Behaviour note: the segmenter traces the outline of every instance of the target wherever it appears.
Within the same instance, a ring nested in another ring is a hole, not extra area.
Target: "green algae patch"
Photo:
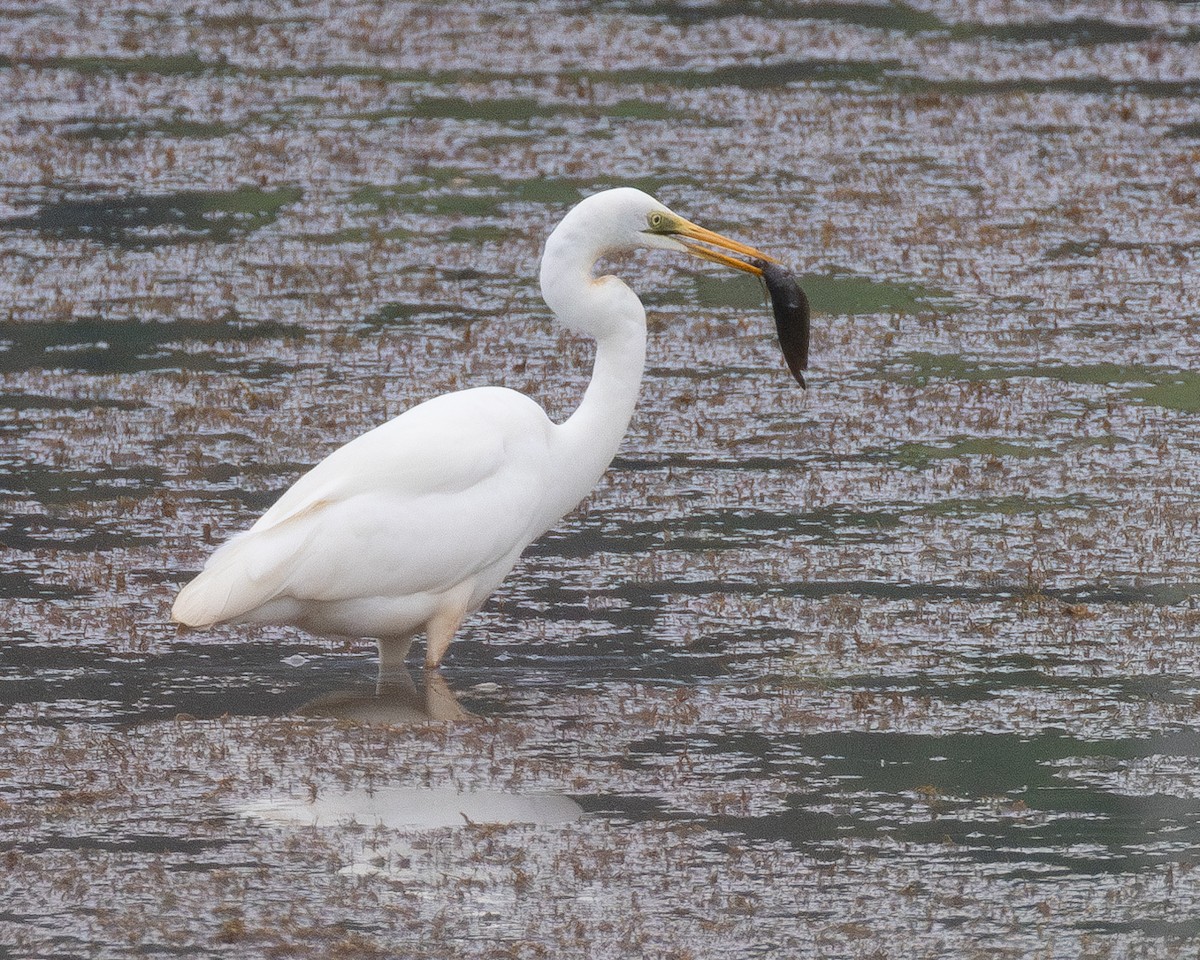
[[[1159,32],[1155,27],[1117,22],[1096,18],[1077,17],[1072,19],[1041,22],[1027,22],[989,25],[968,25],[954,29],[955,35],[961,37],[985,37],[1007,44],[1047,44],[1058,47],[1082,47],[1116,43],[1134,43],[1153,39]]]
[[[6,328],[0,356],[0,374],[26,371],[47,370],[93,374],[123,374],[188,366],[195,369],[205,366],[194,356],[187,356],[180,346],[185,343],[224,344],[301,339],[306,334],[302,328],[273,322],[244,321],[231,314],[209,322],[170,322],[148,321],[137,318],[109,319],[98,317],[48,323],[11,324]],[[220,368],[223,364],[211,356],[209,366]]]
[[[1200,412],[1200,374],[1191,371],[1159,375],[1152,385],[1131,391],[1130,396],[1147,404],[1181,412]]]
[[[472,100],[456,96],[429,96],[415,101],[407,107],[369,116],[363,115],[356,118],[379,121],[406,118],[435,120],[439,119],[517,124],[527,123],[536,120],[557,120],[582,117],[640,120],[676,120],[693,118],[692,114],[672,109],[665,104],[627,99],[610,105],[599,104],[582,106],[569,103],[545,103],[525,97]]]
[[[987,365],[959,355],[944,355],[924,353],[910,353],[902,362],[907,372],[894,374],[892,379],[923,385],[934,380],[980,381],[1025,378],[1051,379],[1067,384],[1125,387],[1123,395],[1129,399],[1149,405],[1182,412],[1200,412],[1200,374],[1189,371],[1169,370],[1145,365],[1102,362],[1093,364]]]
[[[889,457],[905,466],[923,468],[936,461],[972,457],[987,457],[1001,459],[1025,459],[1056,456],[1056,451],[1047,448],[987,438],[965,438],[956,440],[946,445],[935,445],[920,443],[903,444],[889,452]]]
[[[232,135],[235,131],[226,124],[210,122],[169,119],[156,122],[145,122],[125,119],[72,124],[62,135],[70,139],[90,140],[113,142],[154,136],[168,139],[195,140],[217,139]]]
[[[870,61],[813,59],[809,60],[791,60],[768,64],[756,63],[740,64],[708,70],[667,70],[655,68],[639,68],[599,72],[579,71],[583,75],[613,83],[661,85],[684,89],[703,89],[717,87],[736,87],[744,89],[766,89],[797,84],[826,84],[838,86],[854,83],[878,84],[883,82],[890,71],[898,69],[903,65],[897,60]]]
[[[0,220],[0,230],[33,230],[46,237],[63,240],[89,240],[126,247],[143,248],[188,241],[228,242],[242,238],[274,222],[282,209],[300,199],[302,192],[299,188],[284,187],[268,190],[251,187],[243,187],[230,191],[189,190],[157,195],[120,195],[108,197],[68,198],[45,204],[32,214]]]
[[[921,508],[921,512],[929,515],[961,518],[984,516],[1019,516],[1033,514],[1048,514],[1072,511],[1081,511],[1104,506],[1097,498],[1079,495],[1056,497],[1030,497],[1014,495],[1010,496],[993,496],[974,498],[951,498],[937,501]]]
[[[561,113],[558,108],[541,104],[529,98],[496,99],[473,101],[458,97],[433,97],[417,101],[408,108],[408,115],[415,118],[428,119],[446,119],[487,121],[500,123],[525,122],[538,118],[553,118]]]
[[[1168,129],[1167,136],[1172,138],[1181,139],[1195,139],[1200,140],[1200,122],[1193,122],[1173,125]]]
[[[677,23],[692,24],[728,18],[749,16],[762,19],[790,21],[809,20],[865,27],[911,34],[927,32],[946,32],[951,28],[934,14],[917,10],[905,3],[816,3],[797,6],[791,3],[763,2],[746,5],[723,3],[686,5],[652,0],[630,6],[630,12],[643,16],[661,18]]]
[[[799,281],[809,298],[815,313],[836,316],[884,314],[910,314],[928,311],[946,311],[954,302],[947,294],[915,284],[890,283],[865,277],[845,275],[805,275]],[[761,286],[747,276],[704,273],[697,275],[694,282],[698,301],[706,305],[751,309],[762,305],[765,295]]]
[[[881,282],[864,277],[819,275],[803,277],[801,283],[817,312],[834,315],[910,314],[928,311],[946,312],[954,305],[953,299],[944,292],[917,284]]]
[[[208,61],[193,53],[174,55],[147,55],[136,57],[92,56],[67,56],[42,59],[15,59],[11,62],[36,68],[69,70],[88,75],[110,75],[123,76],[145,74],[164,76],[191,76],[216,73],[228,73],[234,69],[228,64],[218,61]]]

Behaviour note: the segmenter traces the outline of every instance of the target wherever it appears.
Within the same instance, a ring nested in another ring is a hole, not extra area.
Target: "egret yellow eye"
[[[665,221],[664,216],[659,212],[649,214],[649,224],[652,229],[658,229],[662,227]]]

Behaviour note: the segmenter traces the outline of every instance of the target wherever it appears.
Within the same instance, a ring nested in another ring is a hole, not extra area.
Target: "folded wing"
[[[171,612],[175,620],[195,627],[247,617],[265,604],[282,597],[318,602],[437,593],[450,589],[519,550],[539,534],[536,493],[547,480],[549,421],[537,405],[519,393],[495,387],[453,393],[428,401],[339,448],[297,481],[249,530],[231,539],[212,555],[201,574],[181,591]]]

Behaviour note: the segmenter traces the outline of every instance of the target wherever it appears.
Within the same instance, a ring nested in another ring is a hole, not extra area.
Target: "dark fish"
[[[762,278],[771,299],[779,341],[789,370],[802,388],[807,388],[802,371],[807,369],[810,337],[810,305],[807,297],[796,281],[792,273],[783,266],[753,259],[753,264],[762,270]]]

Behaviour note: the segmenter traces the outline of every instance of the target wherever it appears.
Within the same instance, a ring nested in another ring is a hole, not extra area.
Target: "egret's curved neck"
[[[573,508],[590,492],[611,462],[627,430],[636,403],[645,362],[646,326],[645,310],[635,293],[616,276],[593,277],[593,266],[603,250],[573,229],[568,217],[548,239],[541,267],[541,286],[545,300],[560,321],[570,329],[593,336],[597,344],[593,374],[579,407],[556,431],[555,452],[558,461],[561,496],[556,497],[551,525]]]

